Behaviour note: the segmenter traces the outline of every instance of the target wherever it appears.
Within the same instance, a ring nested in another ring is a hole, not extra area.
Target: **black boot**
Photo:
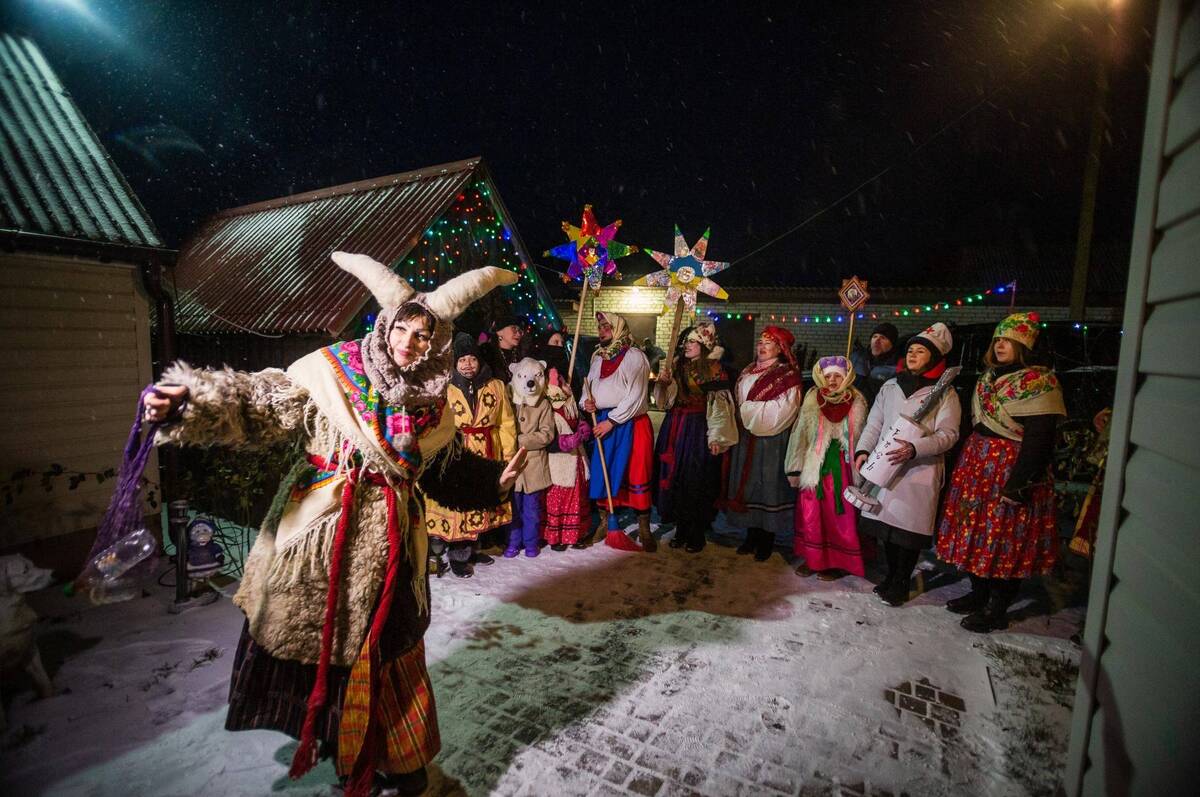
[[[895,575],[887,591],[880,595],[881,599],[890,606],[897,607],[901,606],[909,600],[911,576],[919,558],[920,551],[896,546],[896,559],[897,565]]]
[[[746,531],[745,539],[735,552],[740,555],[745,555],[753,553],[757,548],[759,535],[765,534],[765,531],[757,528],[748,528]]]
[[[987,605],[989,596],[989,583],[988,579],[974,574],[970,574],[971,589],[967,594],[947,601],[946,606],[947,610],[956,614],[970,614],[983,609]]]
[[[775,538],[776,534],[760,530],[760,535],[755,550],[754,557],[756,561],[763,562],[769,559],[774,550]]]
[[[416,797],[425,793],[429,785],[426,769],[423,767],[415,772],[399,774],[384,774],[380,780],[380,785],[384,793],[397,795],[399,797]]]
[[[677,549],[683,547],[687,542],[690,532],[689,528],[685,522],[681,520],[677,520],[674,534],[668,543],[669,547]]]
[[[875,594],[882,597],[885,594],[889,593],[896,577],[897,567],[897,557],[899,549],[894,543],[887,542],[882,544],[884,549],[887,567],[886,575],[883,581],[872,589]]]
[[[1009,625],[1007,615],[1008,608],[1014,600],[1019,589],[1021,579],[990,579],[988,604],[981,610],[968,615],[962,619],[961,626],[966,630],[978,633],[986,633],[997,630],[1005,630]]]
[[[688,528],[688,534],[685,543],[685,550],[690,553],[698,553],[703,550],[706,545],[706,528],[704,523],[700,522],[696,522]]]

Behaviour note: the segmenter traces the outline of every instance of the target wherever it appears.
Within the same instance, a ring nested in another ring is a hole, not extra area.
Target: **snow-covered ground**
[[[1082,609],[1063,607],[1062,589],[1032,586],[1011,631],[984,636],[966,633],[941,605],[966,587],[943,573],[925,572],[926,591],[901,610],[885,606],[870,593],[871,583],[851,576],[835,582],[799,578],[778,554],[763,565],[735,555],[729,542],[692,555],[662,546],[656,555],[621,553],[602,547],[499,562],[466,581],[447,576],[434,582],[434,622],[426,641],[445,747],[433,768],[435,794],[607,795],[869,794],[960,795],[1051,794],[1062,773],[1078,649],[1066,638],[1077,629]],[[50,589],[33,597],[44,658],[61,694],[36,701],[25,684],[5,693],[9,722],[0,753],[0,793],[7,795],[191,795],[329,794],[334,775],[328,761],[297,783],[285,776],[295,742],[271,731],[228,733],[223,728],[227,680],[241,624],[241,614],[226,600],[177,616],[165,612],[173,592],[154,586],[149,597],[98,608]]]

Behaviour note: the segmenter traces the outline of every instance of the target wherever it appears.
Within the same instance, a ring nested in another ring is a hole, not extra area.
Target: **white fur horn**
[[[369,289],[382,308],[395,307],[409,300],[415,295],[415,291],[406,280],[381,263],[366,255],[335,251],[330,255],[334,262],[345,271],[353,275]]]
[[[456,276],[425,296],[427,306],[439,319],[452,320],[458,317],[471,304],[498,286],[515,284],[518,280],[517,274],[507,269],[489,266],[472,270]]]

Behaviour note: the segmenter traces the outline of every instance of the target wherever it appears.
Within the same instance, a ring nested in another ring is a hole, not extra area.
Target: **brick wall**
[[[784,302],[729,302],[701,304],[701,312],[718,312],[718,331],[726,313],[753,318],[755,335],[765,326],[772,324],[785,327],[795,335],[797,341],[822,354],[843,352],[846,344],[848,316],[838,303]],[[869,304],[864,319],[855,319],[855,337],[865,344],[873,326],[883,320],[891,321],[899,329],[902,339],[919,331],[934,321],[959,323],[998,322],[1009,313],[1008,304],[991,299],[988,304],[966,305],[943,311],[896,317],[892,311],[910,311],[914,305]],[[596,334],[595,311],[609,311],[620,313],[653,313],[661,310],[665,289],[651,288],[605,287],[597,294],[589,293],[585,305],[581,328],[584,334]],[[1068,308],[1064,306],[1018,306],[1021,311],[1037,310],[1045,321],[1068,319]],[[1114,307],[1088,308],[1088,319],[1092,321],[1120,321],[1121,309]],[[672,315],[659,316],[657,327],[657,344],[665,350],[669,343]],[[565,323],[573,329],[575,309],[569,303],[559,308]],[[693,323],[694,317],[684,317],[681,328]],[[812,323],[815,317],[820,317],[821,323]]]

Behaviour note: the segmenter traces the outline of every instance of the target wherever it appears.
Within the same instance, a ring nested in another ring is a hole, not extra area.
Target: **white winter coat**
[[[889,488],[880,489],[878,497],[882,505],[877,513],[865,510],[861,513],[863,517],[874,519],[903,530],[925,535],[932,535],[936,520],[936,510],[945,472],[944,455],[956,442],[959,436],[961,408],[957,393],[950,388],[943,396],[936,410],[924,418],[923,425],[932,432],[914,444],[916,457],[903,465]],[[857,452],[871,452],[879,440],[901,414],[912,416],[933,386],[920,387],[907,400],[894,377],[883,384],[869,413],[867,421],[856,447]]]

